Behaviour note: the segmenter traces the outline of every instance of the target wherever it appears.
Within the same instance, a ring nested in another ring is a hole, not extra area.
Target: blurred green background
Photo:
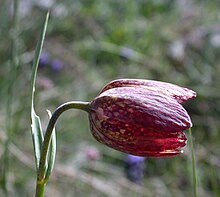
[[[108,82],[117,78],[138,78],[159,80],[173,83],[193,89],[198,93],[198,97],[184,105],[191,116],[194,125],[192,129],[194,138],[198,180],[198,196],[214,197],[220,195],[220,99],[220,2],[216,0],[211,1],[187,0],[104,0],[78,0],[12,1],[1,0],[0,8],[0,174],[0,196],[33,196],[35,189],[35,180],[36,176],[30,125],[30,104],[31,100],[30,85],[33,55],[39,35],[47,10],[50,9],[50,19],[37,78],[36,97],[36,110],[42,121],[44,130],[48,121],[46,109],[54,111],[57,106],[67,101],[75,100],[88,101],[94,98],[102,87]],[[46,192],[47,196],[92,196],[96,197],[145,196],[177,197],[192,196],[191,152],[189,142],[184,150],[184,154],[175,157],[158,159],[152,158],[147,159],[143,182],[138,185],[128,181],[124,173],[124,154],[108,148],[94,140],[90,133],[87,115],[82,111],[73,110],[65,113],[59,120],[57,126],[57,155],[55,169],[48,184]],[[88,155],[91,150],[95,150],[96,160],[92,162]]]

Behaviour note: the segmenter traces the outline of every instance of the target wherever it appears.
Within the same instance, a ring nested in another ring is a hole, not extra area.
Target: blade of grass
[[[34,148],[35,158],[36,166],[38,169],[39,165],[41,149],[43,141],[43,134],[41,126],[41,122],[39,116],[37,116],[34,110],[34,108],[32,108],[31,116],[32,124],[31,126],[32,130],[32,136]]]
[[[37,115],[34,108],[34,97],[36,80],[38,67],[40,56],[42,49],[45,37],[47,26],[49,17],[49,13],[48,11],[44,24],[43,29],[40,35],[35,51],[33,63],[32,73],[31,82],[32,80],[31,87],[32,96],[31,101],[31,117],[32,125],[31,123],[32,130],[32,134],[34,149],[35,156],[35,160],[37,168],[39,167],[40,156],[41,154],[41,149],[43,141],[43,135],[40,118]]]
[[[194,197],[197,197],[197,182],[196,167],[195,155],[194,150],[193,139],[191,129],[190,127],[189,132],[189,136],[191,148],[191,155],[192,165],[193,181],[193,191]]]

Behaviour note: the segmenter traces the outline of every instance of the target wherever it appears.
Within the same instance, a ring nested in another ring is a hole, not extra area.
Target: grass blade
[[[191,155],[192,165],[193,185],[193,191],[194,197],[197,197],[197,182],[196,167],[195,155],[194,151],[195,153],[194,149],[193,140],[191,129],[190,127],[189,129],[189,136],[191,148]]]
[[[48,21],[49,15],[49,11],[46,16],[46,17],[42,31],[36,47],[34,57],[33,64],[31,82],[32,80],[31,90],[32,94],[31,103],[31,119],[32,125],[31,123],[32,132],[33,144],[34,146],[35,160],[37,168],[38,168],[39,164],[41,151],[43,140],[43,135],[40,118],[37,115],[34,108],[34,100],[35,86],[37,74],[38,67],[40,56],[42,50],[43,44],[45,38]]]
[[[42,144],[43,142],[43,134],[41,126],[41,122],[39,116],[36,115],[34,108],[32,108],[31,113],[31,118],[32,124],[31,123],[32,132],[32,136],[34,148],[35,158],[36,166],[38,169],[39,165],[40,157]]]

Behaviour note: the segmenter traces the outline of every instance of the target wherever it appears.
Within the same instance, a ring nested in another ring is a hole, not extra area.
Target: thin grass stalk
[[[192,167],[192,171],[193,175],[192,173],[193,178],[192,176],[193,180],[193,196],[196,197],[197,197],[197,181],[196,166],[195,156],[194,147],[192,134],[191,129],[190,127],[189,132],[189,137],[191,149],[191,153]]]

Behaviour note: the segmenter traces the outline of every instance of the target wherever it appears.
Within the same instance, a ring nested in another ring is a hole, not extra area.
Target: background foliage
[[[36,110],[42,121],[44,130],[48,120],[46,109],[53,111],[57,106],[66,101],[75,100],[89,101],[94,98],[104,84],[115,78],[141,78],[165,81],[188,87],[198,92],[198,98],[185,105],[192,118],[194,124],[193,131],[197,163],[199,195],[208,197],[220,196],[220,156],[219,152],[220,128],[219,116],[220,112],[220,77],[220,36],[219,15],[220,5],[217,0],[210,1],[184,0],[136,0],[108,0],[42,1],[9,1],[3,0],[0,7],[0,128],[0,196],[30,196],[34,194],[35,180],[34,159],[30,128],[30,108],[31,104],[30,83],[33,55],[39,33],[47,10],[51,10],[50,20],[37,79]],[[64,113],[57,125],[58,150],[55,169],[47,188],[47,194],[55,196],[99,196],[191,196],[192,186],[190,152],[189,144],[185,149],[184,154],[176,157],[159,159],[149,158],[146,161],[145,177],[141,185],[134,184],[126,179],[124,172],[124,154],[105,147],[94,140],[90,133],[86,114],[77,110]],[[88,151],[96,147],[100,154],[100,159],[93,161],[88,160]]]

